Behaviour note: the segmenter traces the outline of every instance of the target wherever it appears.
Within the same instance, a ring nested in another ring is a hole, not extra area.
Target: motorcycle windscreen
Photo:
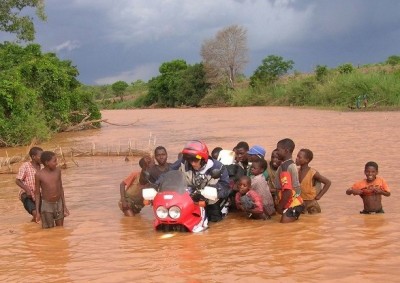
[[[172,191],[181,194],[185,193],[187,190],[187,184],[185,176],[183,172],[176,170],[171,170],[162,175],[160,181],[159,192]]]

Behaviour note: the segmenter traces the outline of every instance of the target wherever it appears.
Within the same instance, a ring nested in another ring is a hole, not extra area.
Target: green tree
[[[148,83],[149,90],[147,95],[140,101],[146,106],[154,104],[164,107],[174,107],[182,105],[194,106],[198,106],[201,100],[205,95],[210,85],[206,82],[204,66],[202,64],[189,65],[183,60],[174,60],[172,61],[163,63],[159,69],[160,75],[151,79]]]
[[[61,61],[52,53],[42,54],[39,44],[31,44],[23,47],[10,43],[0,44],[0,134],[1,144],[10,146],[15,145],[27,144],[35,137],[40,141],[48,138],[51,133],[61,131],[67,127],[80,122],[83,118],[88,116],[93,119],[99,119],[101,115],[93,100],[92,94],[81,90],[79,81],[77,80],[78,70],[68,61]]]
[[[168,62],[162,63],[159,69],[160,75],[149,82],[149,92],[148,99],[146,104],[150,105],[156,103],[161,106],[168,107],[174,107],[177,102],[176,91],[178,85],[179,77],[182,73],[182,71],[186,70],[188,66],[185,60],[178,59]]]
[[[400,56],[396,55],[391,55],[393,56],[389,56],[385,62],[385,63],[390,65],[392,66],[399,65],[400,63]]]
[[[33,41],[35,38],[35,30],[33,22],[33,18],[27,15],[21,15],[23,9],[28,7],[36,8],[36,14],[40,20],[46,20],[46,16],[44,12],[44,0],[1,0],[0,11],[0,31],[11,33],[15,34],[19,41]]]
[[[250,78],[250,84],[253,88],[258,84],[265,84],[267,85],[276,82],[280,76],[282,76],[292,69],[294,65],[294,61],[290,60],[285,61],[282,56],[270,55],[262,60],[262,65],[259,66]]]
[[[117,81],[111,85],[111,87],[115,95],[116,96],[120,97],[120,100],[123,101],[124,94],[129,85],[124,81]]]
[[[206,81],[206,75],[203,64],[199,63],[194,65],[189,65],[188,68],[181,73],[181,76],[177,77],[177,86],[173,95],[176,97],[176,104],[181,105],[193,106],[194,107],[199,106],[201,99],[206,95],[207,91],[210,86]]]

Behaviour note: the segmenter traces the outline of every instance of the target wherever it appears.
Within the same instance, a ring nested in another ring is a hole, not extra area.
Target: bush
[[[216,106],[225,106],[230,105],[230,102],[231,96],[229,88],[225,86],[219,86],[210,90],[200,102],[199,104],[202,106],[211,106],[209,105]]]
[[[338,68],[339,73],[342,74],[349,74],[353,72],[354,70],[354,68],[352,64],[350,63],[345,63],[347,64],[340,65]]]

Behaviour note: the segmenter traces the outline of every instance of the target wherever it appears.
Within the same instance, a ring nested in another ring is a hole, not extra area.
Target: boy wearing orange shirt
[[[386,196],[386,197],[390,196],[390,191],[388,185],[382,177],[377,176],[378,172],[378,163],[371,161],[366,163],[364,171],[366,178],[360,181],[355,183],[352,187],[346,190],[346,195],[358,195],[363,199],[364,209],[359,212],[363,214],[380,213],[384,213],[382,206],[382,195]]]

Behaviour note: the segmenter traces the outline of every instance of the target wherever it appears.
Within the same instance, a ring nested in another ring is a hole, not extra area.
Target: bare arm
[[[288,203],[288,202],[292,195],[292,191],[287,189],[282,191],[282,196],[277,206],[277,212],[280,214],[282,214],[284,209],[285,204]]]
[[[66,205],[64,191],[63,185],[62,182],[61,171],[59,168],[59,183],[61,191],[61,197],[63,202],[64,208],[64,216],[66,216],[70,215],[70,213]]]
[[[37,224],[40,220],[40,207],[41,199],[40,184],[40,180],[39,175],[37,172],[35,175],[35,194],[36,200],[35,204],[36,210],[36,218],[35,220]]]
[[[128,203],[126,202],[125,195],[125,187],[126,185],[124,181],[123,180],[120,184],[120,192],[121,204],[123,209],[128,209]]]
[[[380,194],[386,196],[386,197],[390,196],[391,193],[379,187],[375,187],[374,190],[374,191],[376,194]]]
[[[31,190],[21,181],[23,180],[17,179],[16,178],[16,183],[19,187],[25,191],[28,196],[31,196]]]
[[[362,195],[362,190],[354,189],[350,188],[346,190],[346,194],[349,195],[353,194],[354,195]]]
[[[318,200],[327,192],[331,185],[331,181],[327,178],[322,175],[318,172],[317,171],[314,175],[314,179],[324,184],[323,188],[322,189],[319,194],[315,197],[315,200]]]

